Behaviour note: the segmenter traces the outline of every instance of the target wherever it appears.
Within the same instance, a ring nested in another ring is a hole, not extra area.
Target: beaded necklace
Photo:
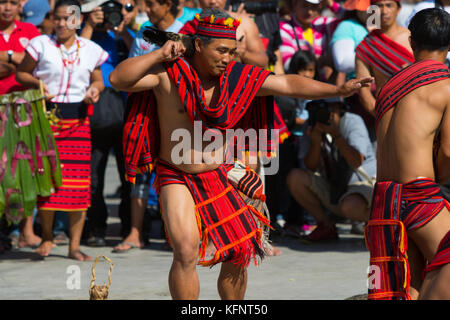
[[[66,69],[68,70],[68,77],[66,89],[65,91],[66,95],[69,89],[71,76],[74,70],[75,63],[78,61],[79,57],[79,50],[80,46],[79,41],[80,40],[76,39],[76,47],[77,47],[76,51],[76,55],[74,59],[73,60],[65,59],[64,57],[64,53],[61,48],[61,44],[58,40],[57,42],[57,46],[59,50],[63,64],[63,70]],[[58,94],[59,96],[59,91]]]
[[[80,46],[79,41],[80,40],[76,39],[76,55],[74,59],[72,60],[71,60],[64,58],[64,53],[61,48],[61,44],[58,42],[57,41],[57,46],[60,52],[62,60],[64,67],[69,71],[70,75],[74,70],[75,63],[78,61],[79,55],[79,50]]]

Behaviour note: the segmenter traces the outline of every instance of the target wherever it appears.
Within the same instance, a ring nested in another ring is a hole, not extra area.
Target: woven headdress
[[[198,21],[198,25],[196,29],[196,35],[198,35],[216,38],[236,39],[236,30],[241,23],[241,19],[225,18],[217,18],[213,15],[211,15],[203,18],[202,19],[198,13],[194,18]]]
[[[376,2],[384,1],[382,0],[370,0],[370,3],[373,4],[378,3]],[[398,3],[401,3],[401,1],[399,0],[391,0]]]

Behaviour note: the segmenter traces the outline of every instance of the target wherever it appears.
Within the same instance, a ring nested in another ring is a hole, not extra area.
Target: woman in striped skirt
[[[90,205],[90,171],[91,145],[89,121],[88,116],[92,110],[92,104],[98,101],[100,93],[104,88],[100,67],[109,56],[100,46],[89,40],[76,36],[77,26],[81,23],[82,17],[77,17],[73,6],[81,8],[77,0],[59,0],[55,5],[53,21],[55,32],[54,36],[42,35],[32,40],[26,50],[26,55],[18,70],[16,77],[19,83],[31,88],[39,88],[40,79],[44,84],[44,89],[49,109],[56,108],[56,114],[60,120],[52,125],[52,130],[54,134],[61,163],[63,180],[61,187],[48,197],[42,197],[38,199],[39,215],[43,230],[41,245],[35,251],[42,256],[48,256],[52,247],[53,233],[53,220],[55,211],[69,212],[69,227],[70,239],[68,257],[85,262],[92,258],[80,251],[80,242],[87,209]]]

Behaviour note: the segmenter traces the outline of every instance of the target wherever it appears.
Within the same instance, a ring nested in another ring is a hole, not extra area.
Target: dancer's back
[[[399,100],[395,106],[385,113],[378,124],[377,133],[377,177],[378,181],[393,181],[404,183],[420,177],[436,178],[433,163],[433,142],[439,127],[444,132],[450,130],[450,78],[417,88]],[[450,148],[443,143],[441,148]]]

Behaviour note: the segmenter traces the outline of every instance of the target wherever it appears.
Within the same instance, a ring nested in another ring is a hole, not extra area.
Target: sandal
[[[59,232],[53,239],[53,243],[57,245],[67,245],[69,243],[69,239],[65,233],[63,232]]]
[[[114,248],[112,252],[115,253],[120,253],[127,252],[133,249],[142,249],[143,247],[130,242],[122,241],[124,242],[122,242]],[[124,247],[122,246],[126,246],[130,247],[126,249],[119,249],[119,247]]]

